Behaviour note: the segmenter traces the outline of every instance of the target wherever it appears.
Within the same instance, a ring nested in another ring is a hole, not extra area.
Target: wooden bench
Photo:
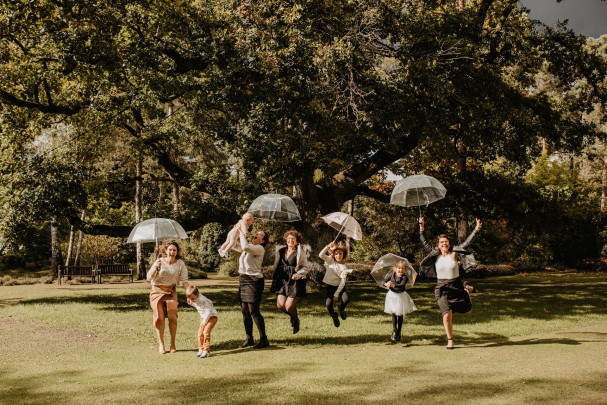
[[[97,270],[98,282],[101,283],[102,281],[102,276],[129,276],[129,282],[133,282],[133,272],[128,264],[101,264],[97,266]]]
[[[97,276],[95,268],[92,266],[60,266],[58,272],[58,285],[61,285],[61,281],[62,277],[91,277],[91,283],[95,283],[96,278]]]

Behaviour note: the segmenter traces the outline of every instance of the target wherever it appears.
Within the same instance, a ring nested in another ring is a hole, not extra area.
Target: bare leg
[[[299,297],[286,297],[285,306],[286,312],[293,317],[297,317],[297,310],[296,306],[299,299]]]
[[[299,298],[297,297],[287,297],[286,299],[285,306],[286,312],[290,315],[291,319],[291,323],[293,327],[293,334],[295,334],[299,331],[300,327],[300,322],[298,317],[297,310],[296,306]]]
[[[288,313],[286,307],[287,298],[285,295],[279,294],[277,297],[276,305],[279,310],[283,312]]]
[[[163,304],[162,302],[159,302],[158,307],[158,317],[154,325],[157,335],[159,346],[158,350],[160,354],[164,354],[165,352],[164,342],[165,320]]]
[[[167,309],[169,321],[170,341],[170,352],[172,353],[176,352],[176,347],[175,343],[177,327],[177,303],[172,301],[167,302]]]
[[[448,313],[443,316],[443,323],[446,333],[448,339],[447,348],[453,347],[454,345],[453,341],[452,326],[452,313],[451,309]]]

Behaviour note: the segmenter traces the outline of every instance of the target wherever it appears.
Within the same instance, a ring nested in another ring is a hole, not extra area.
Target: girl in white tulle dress
[[[387,274],[384,280],[384,285],[389,289],[386,295],[384,312],[392,314],[393,331],[391,337],[391,341],[400,341],[401,336],[402,324],[404,319],[404,315],[412,312],[418,309],[409,295],[405,290],[406,285],[409,279],[406,273],[406,263],[401,260],[397,260],[392,271]]]

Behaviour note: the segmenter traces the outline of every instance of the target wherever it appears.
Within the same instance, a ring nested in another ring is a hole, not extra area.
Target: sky
[[[557,21],[562,21],[569,19],[568,27],[577,33],[589,37],[597,38],[602,35],[607,33],[607,1],[595,0],[565,0],[558,4],[556,0],[520,0],[521,3],[531,10],[529,14],[529,18],[540,20],[545,24],[550,26]]]

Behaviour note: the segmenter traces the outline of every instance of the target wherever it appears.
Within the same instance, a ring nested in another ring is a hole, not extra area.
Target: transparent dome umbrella
[[[301,221],[301,217],[298,208],[290,197],[279,194],[265,194],[256,198],[251,204],[248,210],[255,218],[281,222],[292,222]]]
[[[339,231],[334,241],[336,240],[340,233],[341,233],[356,240],[362,240],[362,233],[361,228],[359,224],[354,217],[348,214],[341,212],[334,212],[329,214],[322,217],[323,220],[330,226],[335,229]]]
[[[165,240],[186,239],[188,238],[187,233],[179,223],[171,219],[163,218],[152,218],[138,223],[132,230],[127,240],[127,243],[150,242],[155,242],[157,249],[159,245],[159,241]]]
[[[406,207],[418,206],[421,215],[421,205],[427,205],[445,197],[447,190],[438,180],[433,177],[425,175],[412,175],[399,180],[396,184],[391,195],[390,203]]]
[[[391,253],[388,253],[378,259],[370,273],[374,279],[381,288],[388,289],[384,284],[384,280],[392,274],[395,265],[398,260],[405,262],[406,268],[405,274],[409,277],[405,288],[408,289],[412,288],[415,282],[417,275],[417,273],[407,259]]]

